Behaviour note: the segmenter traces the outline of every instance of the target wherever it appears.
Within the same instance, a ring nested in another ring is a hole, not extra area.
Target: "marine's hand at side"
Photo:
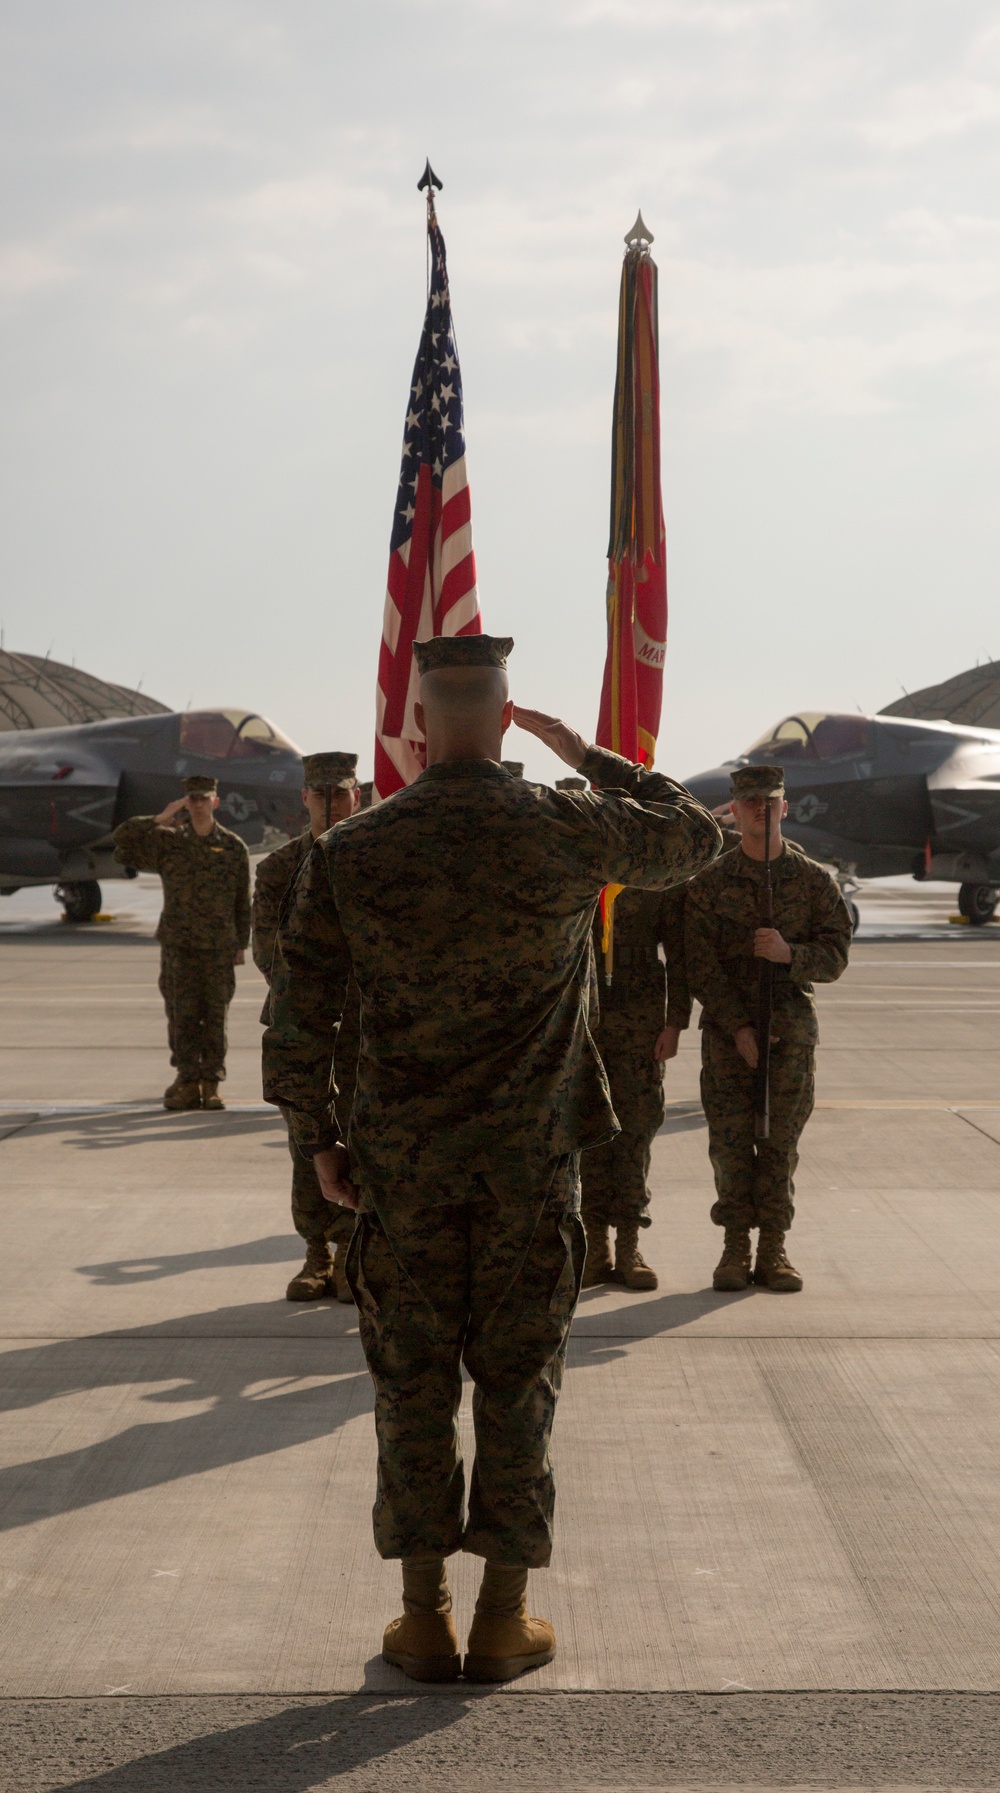
[[[588,744],[576,731],[559,719],[533,709],[528,709],[515,705],[513,711],[513,720],[518,727],[530,733],[540,740],[561,759],[574,770],[579,767],[587,753]]]
[[[245,950],[239,947],[234,954],[234,966],[241,966],[245,964]]]
[[[678,1026],[670,1024],[664,1027],[658,1036],[654,1044],[653,1053],[654,1059],[660,1062],[664,1062],[673,1058],[677,1055],[681,1030]]]
[[[748,1025],[738,1029],[734,1035],[734,1043],[739,1054],[751,1069],[757,1069],[759,1055],[755,1029]]]
[[[348,1176],[350,1166],[347,1149],[341,1142],[332,1147],[316,1153],[313,1162],[323,1197],[329,1202],[355,1211],[358,1206],[358,1190]]]
[[[754,957],[763,958],[775,963],[791,963],[791,948],[776,928],[757,928],[754,937]]]

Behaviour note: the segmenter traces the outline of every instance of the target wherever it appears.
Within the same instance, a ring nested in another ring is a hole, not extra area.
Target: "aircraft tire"
[[[74,924],[90,922],[100,910],[102,898],[100,885],[95,879],[76,882],[69,882],[55,887],[56,900],[62,903],[66,921]]]
[[[986,884],[963,883],[959,888],[958,899],[959,910],[973,926],[983,926],[993,919],[1000,899],[1000,888]]]
[[[851,916],[852,924],[852,932],[856,935],[860,926],[860,912],[857,905],[852,901],[848,900],[848,908]]]

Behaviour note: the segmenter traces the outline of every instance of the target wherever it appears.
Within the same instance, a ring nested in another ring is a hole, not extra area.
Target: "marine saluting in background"
[[[163,1096],[168,1110],[223,1109],[218,1086],[225,1077],[228,1008],[235,991],[235,965],[242,964],[250,936],[250,859],[244,842],[216,821],[217,781],[211,776],[193,775],[183,779],[185,795],[169,804],[159,816],[128,819],[113,832],[119,859],[136,870],[159,873],[163,888],[163,910],[156,936],[161,946],[160,990],[166,1007],[170,1060],[178,1074]]]
[[[373,1525],[379,1554],[402,1559],[404,1613],[385,1630],[383,1656],[417,1680],[453,1680],[462,1668],[444,1561],[459,1549],[486,1558],[463,1670],[470,1680],[500,1681],[551,1660],[556,1648],[552,1627],[526,1612],[527,1574],[551,1560],[554,1493],[549,1441],[568,1332],[582,1277],[585,1246],[579,1207],[578,1152],[612,1137],[616,1129],[605,1077],[588,1031],[594,905],[608,881],[657,888],[685,878],[715,857],[722,837],[712,816],[675,782],[592,746],[558,719],[512,706],[506,681],[508,639],[468,634],[413,643],[420,679],[416,718],[426,741],[426,768],[407,789],[325,834],[312,848],[279,931],[272,980],[272,1021],[264,1039],[264,1094],[287,1110],[295,1144],[313,1158],[324,1194],[358,1212],[346,1266],[374,1388],[379,1473]],[[348,1141],[329,1108],[330,1060],[352,966],[362,995],[362,1041]],[[511,777],[500,764],[503,736],[513,718],[591,783],[591,792],[554,791]],[[476,1452],[467,1511],[457,1428],[463,1362],[473,1379]]]

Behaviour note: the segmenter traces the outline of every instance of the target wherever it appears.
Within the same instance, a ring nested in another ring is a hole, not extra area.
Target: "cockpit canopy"
[[[870,720],[861,714],[803,712],[785,718],[746,749],[745,757],[755,763],[774,763],[821,762],[872,756],[873,751],[873,733]]]
[[[260,715],[236,709],[187,712],[181,716],[179,745],[182,751],[194,757],[224,760],[262,759],[279,752],[299,755],[300,750],[272,724]]]

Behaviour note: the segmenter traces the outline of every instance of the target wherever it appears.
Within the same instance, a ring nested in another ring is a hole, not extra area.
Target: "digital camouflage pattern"
[[[516,1564],[545,1563],[550,1549],[552,1490],[548,1443],[565,1339],[582,1273],[584,1245],[577,1204],[576,1150],[616,1131],[606,1081],[588,1026],[593,975],[592,920],[599,891],[609,880],[657,889],[684,877],[713,858],[721,838],[713,819],[681,786],[593,747],[579,770],[603,790],[558,793],[514,779],[493,761],[437,763],[381,806],[344,822],[317,842],[300,874],[275,956],[271,1026],[264,1041],[264,1094],[291,1109],[294,1137],[308,1146],[333,1144],[339,1131],[328,1110],[331,1053],[352,963],[361,992],[361,1055],[347,1145],[363,1209],[347,1260],[380,1415],[376,1542],[383,1554],[464,1548]],[[466,1529],[454,1431],[464,1339],[464,1361],[476,1384],[477,1457]]]
[[[234,955],[247,947],[250,937],[249,852],[236,835],[216,824],[209,835],[199,838],[186,820],[175,827],[158,824],[153,817],[138,817],[119,825],[114,834],[118,858],[139,870],[159,873],[163,888],[163,909],[156,933],[161,945],[160,989],[166,1009],[171,1062],[185,1082],[217,1082],[224,1079],[227,1038],[227,1013],[235,988]]]
[[[712,858],[721,838],[714,820],[681,786],[594,747],[580,769],[599,790],[556,792],[512,778],[494,761],[438,762],[386,803],[343,822],[316,842],[296,884],[274,962],[271,1025],[263,1038],[265,1096],[291,1110],[294,1137],[305,1146],[333,1145],[340,1133],[328,1110],[331,1053],[352,963],[362,999],[362,1045],[349,1141],[354,1179],[373,1189],[456,1168],[493,1171],[500,1160],[541,1163],[610,1138],[616,1129],[604,1075],[588,1026],[593,963],[591,928],[597,893],[610,880],[654,889],[680,880]]]
[[[774,926],[791,947],[791,964],[774,964],[769,1140],[754,1141],[752,1072],[737,1052],[732,1037],[743,1026],[754,1026],[758,979],[752,936],[761,922],[764,867],[737,847],[690,881],[685,908],[685,957],[691,993],[702,1003],[702,1088],[717,1195],[711,1218],[721,1226],[771,1225],[785,1231],[791,1223],[798,1140],[814,1103],[814,1049],[818,1034],[813,983],[835,981],[847,966],[852,929],[850,914],[834,878],[823,867],[787,845],[771,864]]]
[[[581,1165],[584,1219],[597,1226],[649,1225],[647,1184],[652,1141],[664,1119],[663,1065],[653,1057],[653,1045],[666,1023],[686,1027],[691,1007],[683,967],[684,885],[664,892],[625,889],[615,899],[613,977],[609,991],[602,976],[602,925],[599,912],[594,923],[594,945],[600,987],[600,1017],[593,1034],[607,1074],[611,1099],[621,1130],[614,1140],[582,1154]],[[661,943],[667,952],[666,966],[660,956]]]
[[[252,947],[254,962],[269,983],[278,924],[296,878],[313,845],[312,832],[308,829],[266,857],[257,865],[252,904]],[[324,1199],[312,1161],[299,1153],[289,1132],[289,1146],[292,1163],[291,1212],[294,1226],[301,1237],[309,1243],[326,1240],[336,1245],[350,1240],[354,1224],[354,1215]],[[352,978],[345,1013],[337,1041],[336,1066],[337,1093],[335,1105],[338,1123],[346,1134],[356,1073],[359,1041],[359,998]],[[270,1022],[270,991],[267,992],[260,1019],[265,1028]]]
[[[235,991],[235,970],[232,950],[180,949],[162,944],[159,987],[166,1009],[170,1060],[183,1082],[219,1082],[225,1078],[228,1008]]]
[[[236,835],[216,823],[211,833],[200,838],[185,820],[175,827],[159,824],[151,817],[136,817],[114,829],[117,854],[123,863],[141,871],[158,873],[162,879],[164,904],[156,938],[170,948],[237,952],[246,948],[250,940],[250,877],[248,849]]]
[[[457,1174],[425,1193],[420,1187],[385,1191],[366,1198],[348,1255],[347,1273],[358,1307],[360,1333],[374,1384],[379,1468],[373,1520],[376,1546],[383,1558],[465,1550],[499,1563],[539,1568],[550,1561],[555,1491],[548,1446],[569,1329],[579,1290],[586,1251],[575,1153],[543,1168],[536,1183],[515,1175]],[[473,1406],[476,1452],[466,1519],[464,1477],[457,1427],[464,1364],[475,1384]]]

